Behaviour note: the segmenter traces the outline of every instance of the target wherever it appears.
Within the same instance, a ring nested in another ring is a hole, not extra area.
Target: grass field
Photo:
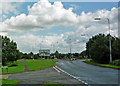
[[[57,83],[47,83],[40,86],[67,86],[69,85],[65,85]]]
[[[27,66],[29,69],[31,71],[44,69],[52,66],[56,64],[54,63],[58,60],[45,60],[47,59],[42,60],[38,59],[40,60],[36,59],[38,60],[23,60],[26,62]],[[24,63],[21,63],[19,59],[15,64],[17,64],[17,66],[13,66],[8,67],[8,71],[8,73],[6,69],[7,68],[3,68],[3,72],[1,72],[0,71],[0,75],[1,73],[4,74],[15,73],[24,72],[25,66],[24,68]],[[9,63],[8,63],[8,66],[11,64]],[[0,70],[1,71],[1,67]]]
[[[120,69],[120,66],[117,66],[109,64],[101,64],[91,61],[89,60],[91,59],[87,59],[84,61],[83,62],[94,65],[103,67],[107,67],[111,68]]]
[[[25,66],[24,68],[24,63],[20,63],[19,59],[16,64],[19,66],[16,66],[8,67],[8,71],[7,73],[6,68],[3,68],[3,70],[2,74],[15,73],[24,72]],[[0,69],[1,71],[1,67]]]
[[[0,81],[2,82],[2,86],[9,86],[10,85],[14,86],[20,81],[14,80],[2,79]]]
[[[54,60],[49,60],[45,59],[41,60],[40,59],[38,60],[23,60],[26,62],[27,66],[28,67],[30,71],[37,70],[39,70],[44,69],[49,67],[54,66],[56,61]]]

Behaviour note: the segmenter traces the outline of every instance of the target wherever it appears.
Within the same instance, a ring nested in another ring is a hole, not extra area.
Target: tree
[[[27,59],[29,57],[27,53],[23,53],[22,58],[25,59],[23,58]]]
[[[58,59],[59,57],[59,52],[57,51],[56,50],[55,55]]]
[[[35,54],[34,55],[34,59],[38,59],[39,57],[39,53]]]
[[[120,38],[115,37],[115,40],[112,45],[112,52],[113,60],[120,59]]]
[[[72,56],[75,58],[79,58],[80,54],[79,56],[79,53],[72,53]]]
[[[0,63],[2,63],[2,36],[0,36]]]
[[[89,56],[91,56],[92,60],[93,60],[99,63],[109,63],[110,59],[110,55],[109,44],[109,35],[105,36],[104,34],[100,34],[98,35],[93,36],[90,40],[89,38],[89,40],[86,44],[86,48],[87,56],[89,52]],[[113,37],[111,36],[112,51],[112,54],[113,60],[120,58],[120,53],[119,55],[120,49],[120,39],[115,37]]]
[[[91,58],[95,61],[99,63],[108,63],[109,61],[109,46],[106,45],[107,41],[104,37],[104,35],[100,35],[102,36],[98,36],[100,37],[95,40],[94,41],[94,42],[91,47],[90,50],[91,51],[90,54],[92,57]]]
[[[0,36],[1,37],[2,37],[2,65],[6,65],[7,62],[13,62],[17,60],[18,59],[17,55],[19,52],[17,49],[17,44],[15,42],[11,41],[10,40],[7,36],[3,37],[3,36]]]
[[[81,52],[80,55],[80,57],[81,55],[83,59],[86,55],[86,50],[85,50]]]

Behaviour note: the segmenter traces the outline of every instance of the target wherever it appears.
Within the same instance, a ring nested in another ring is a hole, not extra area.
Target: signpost
[[[40,55],[42,59],[43,55],[45,59],[45,56],[49,57],[50,55],[50,50],[49,49],[45,49],[43,50],[39,50],[39,57]]]
[[[8,73],[8,66],[1,66],[2,70],[3,73],[3,68],[7,68],[6,69]]]

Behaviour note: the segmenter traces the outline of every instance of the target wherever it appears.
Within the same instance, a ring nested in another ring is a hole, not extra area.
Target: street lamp
[[[55,54],[57,50],[58,54],[58,55],[55,56],[58,58],[59,58],[59,54],[58,47],[58,41],[54,44],[56,45],[55,48],[56,46],[55,50]]]
[[[33,53],[35,49],[34,47],[35,47],[33,43],[32,50]],[[34,61],[34,52],[33,55],[31,57]]]
[[[56,51],[58,51],[58,40],[56,43]]]
[[[43,38],[42,41],[40,43],[40,50],[42,50]],[[42,60],[42,56],[41,54],[41,58]]]
[[[70,41],[70,60],[71,58],[71,38],[69,39]]]
[[[109,18],[104,18],[107,19],[108,23],[109,33],[109,44],[110,56],[110,62],[112,62],[112,56],[111,49],[112,51],[111,45],[111,41],[110,28],[110,22]],[[96,18],[93,20],[101,20],[101,18]]]

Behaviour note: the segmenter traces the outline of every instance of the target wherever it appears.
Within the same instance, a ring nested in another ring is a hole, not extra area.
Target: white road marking
[[[70,76],[74,78],[75,79],[76,79],[81,82],[85,84],[86,85],[90,86],[92,85],[87,85],[89,84],[85,82],[74,76],[65,71],[60,68],[56,66],[55,65],[56,68]]]
[[[58,72],[60,72],[57,68],[53,67],[53,69],[54,69]]]

